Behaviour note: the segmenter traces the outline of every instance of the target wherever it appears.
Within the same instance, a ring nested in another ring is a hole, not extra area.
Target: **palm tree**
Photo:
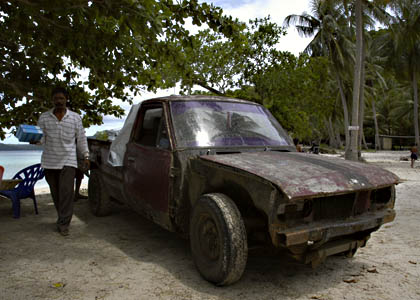
[[[383,48],[382,33],[380,32],[374,31],[372,35],[369,33],[365,35],[366,39],[365,38],[366,43],[364,48],[366,55],[365,66],[366,64],[365,73],[365,80],[366,78],[365,91],[366,97],[371,108],[373,118],[375,137],[375,149],[381,149],[381,146],[379,142],[379,127],[377,119],[376,105],[375,101],[379,98],[378,93],[387,88],[387,81],[384,77],[384,65],[386,62],[386,53],[383,52]],[[361,121],[360,124],[362,133],[363,131],[363,113],[361,113]],[[361,105],[363,105],[363,101],[361,101]]]
[[[418,80],[420,72],[420,0],[394,0],[390,5],[395,15],[391,28],[390,40],[393,44],[393,51],[391,58],[399,75],[410,80],[412,85],[413,95],[413,113],[415,137],[415,141],[416,145],[420,145],[418,111]]]
[[[407,115],[412,107],[412,101],[408,100],[406,87],[400,85],[397,80],[391,77],[387,77],[387,86],[379,89],[378,94],[379,98],[377,100],[377,111],[378,121],[382,124],[381,128],[386,130],[382,131],[389,135],[395,135],[401,133],[401,125],[404,123],[403,120],[407,119]]]
[[[363,93],[362,83],[363,57],[363,16],[362,18],[363,5],[362,0],[355,0],[356,33],[356,61],[354,71],[353,91],[352,114],[352,127],[350,133],[351,138],[350,141],[350,147],[347,147],[345,155],[346,159],[354,160],[358,160],[358,147],[359,125],[359,116],[360,94]]]
[[[292,23],[296,24],[297,31],[305,36],[316,35],[305,51],[315,55],[323,55],[327,56],[331,59],[334,70],[337,75],[337,81],[343,105],[346,140],[346,159],[358,160],[359,139],[362,135],[363,122],[365,74],[365,70],[364,61],[366,56],[364,43],[365,35],[365,26],[369,26],[373,27],[375,23],[373,18],[386,23],[390,16],[385,12],[384,7],[391,0],[356,0],[352,1],[348,0],[341,1],[333,0],[312,0],[311,5],[314,16],[304,14],[300,16],[296,15],[290,15],[285,20],[285,25],[288,26]],[[345,91],[345,87],[343,83],[344,73],[350,72],[353,60],[355,63],[353,81],[353,89],[351,138],[350,138],[346,96]],[[351,44],[351,40],[355,38],[355,47]],[[355,27],[352,22],[355,18]],[[355,52],[356,59],[352,58]]]
[[[346,149],[350,141],[350,137],[347,129],[349,125],[348,111],[345,87],[343,80],[345,67],[351,65],[349,62],[352,61],[352,51],[353,45],[347,38],[347,20],[344,14],[344,7],[336,1],[315,0],[311,0],[310,4],[312,15],[305,12],[301,15],[290,15],[285,18],[284,23],[285,27],[289,27],[290,25],[294,25],[300,35],[313,38],[304,51],[306,53],[313,56],[324,56],[330,59],[337,82],[343,108],[343,113],[345,129],[346,143]]]
[[[375,1],[363,0],[355,0],[353,4],[352,4],[355,16],[356,42],[356,62],[354,70],[353,91],[352,121],[351,144],[347,149],[345,157],[352,160],[358,160],[358,151],[361,139],[363,135],[363,125],[364,109],[365,105],[364,100],[365,74],[365,69],[366,49],[365,45],[366,39],[365,26],[369,26],[373,28],[375,23],[371,17],[382,22],[387,23],[389,19],[389,16],[384,9],[385,4],[389,2],[389,0],[379,0]],[[349,0],[345,0],[344,4],[346,8],[349,3]]]

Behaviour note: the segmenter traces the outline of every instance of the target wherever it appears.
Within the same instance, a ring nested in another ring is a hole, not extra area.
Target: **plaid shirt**
[[[61,169],[65,166],[69,166],[77,168],[77,155],[76,153],[78,151],[86,157],[89,153],[85,131],[82,124],[81,117],[77,114],[67,109],[66,113],[60,122],[53,113],[53,109],[41,114],[37,124],[43,130],[43,135],[41,142],[44,146],[44,150],[42,155],[41,162],[42,167],[46,169]],[[77,151],[76,150],[76,138],[77,140]]]

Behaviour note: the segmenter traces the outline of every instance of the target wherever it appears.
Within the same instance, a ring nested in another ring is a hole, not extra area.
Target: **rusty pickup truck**
[[[88,140],[91,156],[91,172],[88,186],[89,204],[94,215],[103,216],[110,213],[112,200],[122,203],[168,230],[179,233],[184,237],[189,238],[193,259],[198,270],[205,279],[217,285],[229,285],[239,280],[245,269],[249,247],[268,247],[279,249],[300,261],[315,266],[331,255],[342,254],[352,257],[359,247],[364,247],[372,232],[379,229],[381,225],[394,220],[395,186],[398,182],[398,176],[373,165],[317,155],[297,152],[292,140],[268,110],[259,104],[231,98],[208,96],[171,96],[147,100],[142,103],[136,115],[121,166],[112,166],[108,162],[110,143],[92,139]]]

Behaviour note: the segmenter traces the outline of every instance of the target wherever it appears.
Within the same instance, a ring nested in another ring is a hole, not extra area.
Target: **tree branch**
[[[204,88],[213,93],[221,96],[225,95],[225,94],[219,91],[208,85],[204,82],[200,80],[196,79],[193,79],[193,83],[198,85]]]

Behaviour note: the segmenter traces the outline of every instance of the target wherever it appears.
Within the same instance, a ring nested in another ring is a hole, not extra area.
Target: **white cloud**
[[[272,21],[282,26],[284,20],[288,15],[295,14],[301,15],[305,11],[310,13],[309,4],[309,0],[296,0],[292,1],[288,0],[266,0],[244,1],[239,1],[217,0],[215,1],[205,1],[221,7],[222,7],[225,14],[237,18],[241,21],[246,22],[251,19],[262,18],[270,15]],[[287,30],[288,34],[280,39],[279,49],[283,51],[289,51],[296,55],[303,51],[311,39],[300,37],[294,27],[289,27]]]

